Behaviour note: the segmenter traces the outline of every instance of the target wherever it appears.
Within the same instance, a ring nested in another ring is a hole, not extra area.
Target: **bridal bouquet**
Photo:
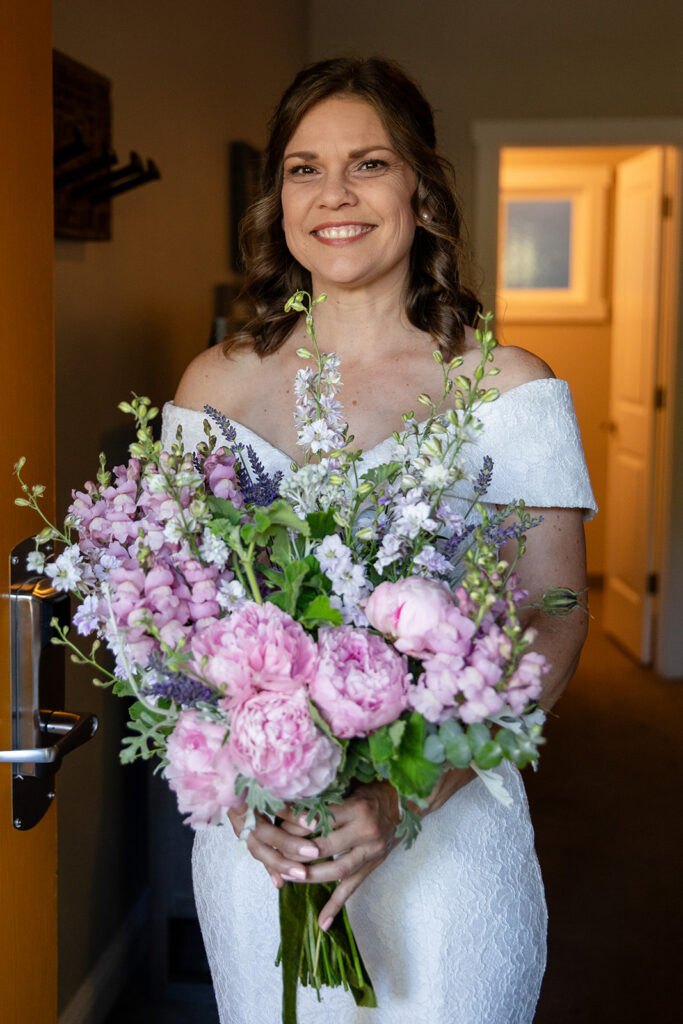
[[[514,537],[522,554],[526,532],[535,525],[521,501],[491,515],[481,503],[494,470],[487,457],[474,480],[463,469],[462,451],[481,429],[475,410],[498,395],[484,384],[495,343],[486,317],[478,337],[482,356],[472,379],[456,374],[462,359],[447,363],[435,352],[444,385],[439,402],[420,394],[425,419],[406,413],[388,462],[367,469],[341,417],[339,359],[318,350],[313,321],[314,299],[301,291],[287,305],[304,313],[312,348],[298,350],[308,365],[297,373],[295,417],[303,459],[288,472],[270,475],[224,416],[207,406],[206,441],[187,452],[180,434],[165,452],[149,427],[157,412],[144,397],[120,405],[136,419],[137,434],[128,463],[109,472],[102,457],[97,479],[75,492],[62,530],[46,521],[28,565],[79,600],[72,624],[80,635],[96,634],[89,655],[56,623],[57,640],[71,648],[74,659],[95,668],[97,683],[133,700],[121,760],[158,756],[182,813],[193,828],[226,823],[228,809],[245,807],[248,821],[258,813],[276,817],[286,803],[323,833],[329,830],[336,806],[358,783],[387,779],[397,792],[403,818],[398,831],[408,845],[416,839],[426,801],[444,770],[472,766],[502,801],[508,797],[494,769],[504,757],[522,768],[538,758],[542,715],[535,709],[546,664],[531,648],[534,633],[521,627],[518,611],[527,596],[517,587],[514,567],[498,560],[501,544]],[[361,1006],[377,1005],[344,910],[326,933],[316,922],[333,886],[286,883],[280,894],[285,1024],[296,1021],[296,985],[345,985]],[[23,458],[15,468],[25,496],[16,500],[38,511],[43,488],[22,482]],[[557,591],[544,597],[548,608],[574,605],[575,594]],[[102,642],[114,657],[111,671],[97,660]]]

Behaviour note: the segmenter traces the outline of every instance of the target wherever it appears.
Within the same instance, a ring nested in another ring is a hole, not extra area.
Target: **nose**
[[[322,179],[318,198],[319,205],[335,209],[345,205],[355,205],[357,201],[355,194],[342,170],[338,171],[328,171]]]

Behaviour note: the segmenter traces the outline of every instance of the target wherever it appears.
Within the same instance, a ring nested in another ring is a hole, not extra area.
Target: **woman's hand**
[[[303,862],[318,858],[320,854],[317,843],[307,837],[311,831],[311,827],[300,827],[287,811],[282,811],[288,818],[287,830],[274,824],[268,817],[257,812],[255,816],[256,824],[246,837],[245,841],[248,849],[252,856],[263,863],[276,888],[281,888],[285,880],[298,881],[308,881],[307,869],[303,866]],[[245,827],[247,806],[245,805],[240,808],[228,811],[228,816],[236,836],[240,838]]]

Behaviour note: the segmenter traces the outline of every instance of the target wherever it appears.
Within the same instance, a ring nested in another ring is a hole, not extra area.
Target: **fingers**
[[[319,915],[318,922],[321,929],[326,932],[332,924],[334,919],[349,898],[366,878],[386,857],[383,857],[375,861],[365,864],[357,871],[344,878],[335,889],[330,898],[323,907]]]

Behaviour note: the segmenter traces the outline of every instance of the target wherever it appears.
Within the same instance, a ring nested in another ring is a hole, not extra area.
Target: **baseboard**
[[[144,953],[144,930],[148,917],[149,892],[145,890],[112,940],[59,1017],[59,1024],[102,1024],[113,1007]]]

